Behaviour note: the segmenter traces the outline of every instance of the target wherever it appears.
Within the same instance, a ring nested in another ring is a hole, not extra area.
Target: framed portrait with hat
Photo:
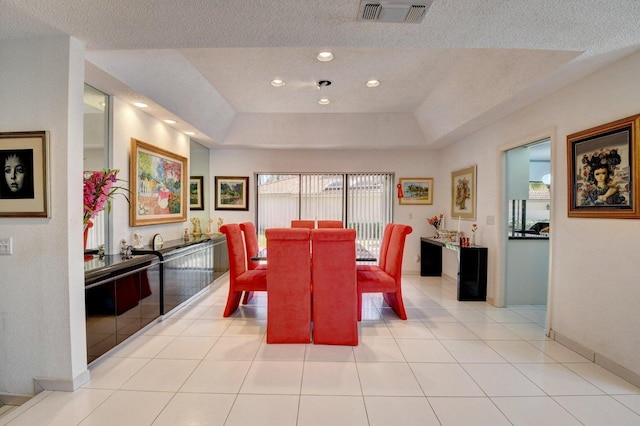
[[[568,162],[568,177],[569,217],[608,218],[640,218],[640,199],[638,191],[639,172],[638,167],[640,145],[637,140],[640,134],[640,115],[636,115],[567,136]]]

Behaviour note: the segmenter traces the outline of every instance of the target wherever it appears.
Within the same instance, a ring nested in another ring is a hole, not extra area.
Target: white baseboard
[[[85,371],[71,380],[65,379],[43,378],[35,378],[36,394],[44,390],[60,391],[73,392],[89,381],[90,377],[90,372],[87,368]]]

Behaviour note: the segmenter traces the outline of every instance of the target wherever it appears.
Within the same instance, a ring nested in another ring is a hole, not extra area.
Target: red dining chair
[[[344,228],[343,223],[342,221],[338,220],[318,220],[317,223],[317,227],[318,229],[325,228]]]
[[[258,269],[266,269],[266,264],[251,260],[251,258],[257,255],[259,250],[259,246],[257,236],[255,225],[251,222],[239,223],[240,228],[243,232],[246,253],[247,269],[251,270]],[[253,298],[253,291],[245,292],[241,303],[246,304]]]
[[[356,233],[355,229],[317,229],[311,231],[311,236],[313,259],[312,266],[313,288],[313,339],[316,344],[351,345],[358,345],[358,312],[356,270]]]
[[[314,229],[315,227],[315,221],[313,220],[291,220],[291,228],[299,228]]]
[[[358,319],[361,320],[362,312],[362,293],[369,293],[382,292],[385,301],[396,313],[401,319],[406,320],[407,318],[403,302],[401,288],[401,278],[403,254],[406,236],[412,232],[412,228],[407,225],[395,225],[392,231],[386,257],[386,263],[383,270],[361,270],[357,272],[358,310]]]
[[[267,343],[309,343],[311,339],[311,287],[310,230],[301,228],[273,228],[266,230],[267,248],[267,287],[269,291],[267,301]]]
[[[226,236],[229,261],[229,291],[226,305],[223,316],[228,317],[238,308],[243,292],[263,291],[267,291],[267,271],[263,269],[248,270],[246,266],[246,253],[241,229],[238,224],[225,224],[220,227],[220,232]]]
[[[380,271],[384,271],[386,265],[386,261],[389,243],[393,229],[396,224],[390,223],[386,225],[381,242],[377,265],[373,265],[357,264],[357,271],[371,270]]]

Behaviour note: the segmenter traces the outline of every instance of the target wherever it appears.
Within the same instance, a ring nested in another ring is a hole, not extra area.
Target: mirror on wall
[[[84,89],[84,101],[83,168],[85,173],[109,168],[109,96],[102,92],[90,86],[85,84]],[[96,248],[101,244],[105,244],[105,250],[109,254],[108,240],[107,236],[109,227],[108,215],[104,210],[93,220],[94,226],[88,230],[87,248]]]

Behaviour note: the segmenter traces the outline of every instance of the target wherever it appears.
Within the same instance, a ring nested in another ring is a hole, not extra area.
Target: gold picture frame
[[[399,178],[398,191],[402,195],[399,199],[399,205],[433,205],[434,178]]]
[[[137,226],[177,222],[183,222],[187,220],[187,182],[188,160],[184,157],[136,139],[132,138],[131,150],[130,179],[131,191],[130,226]]]
[[[576,133],[567,136],[568,188],[568,217],[636,219],[640,217],[640,198],[639,194],[640,172],[639,168],[640,148],[638,141],[640,134],[640,114],[629,117]]]
[[[10,174],[5,171],[0,179],[0,217],[50,217],[49,164],[49,136],[47,131],[28,131],[24,132],[6,132],[0,133],[0,162],[3,169],[11,170]]]
[[[461,219],[476,220],[477,193],[476,189],[476,165],[452,172],[451,197],[451,219],[459,218]]]

